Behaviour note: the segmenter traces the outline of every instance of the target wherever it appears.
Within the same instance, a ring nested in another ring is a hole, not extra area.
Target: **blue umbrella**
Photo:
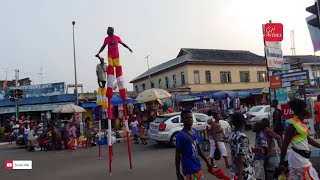
[[[220,92],[216,92],[212,94],[212,97],[215,99],[224,99],[228,97],[233,98],[237,97],[239,95],[235,92],[231,91],[218,91]]]

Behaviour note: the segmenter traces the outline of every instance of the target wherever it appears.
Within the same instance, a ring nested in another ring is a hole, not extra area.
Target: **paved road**
[[[44,180],[50,180],[71,179],[82,180],[93,179],[97,180],[108,179],[116,180],[131,179],[146,179],[159,180],[168,179],[172,180],[176,179],[175,172],[175,149],[167,146],[157,144],[151,141],[150,140],[148,145],[140,145],[132,144],[133,172],[130,174],[127,152],[127,148],[126,144],[115,144],[114,147],[113,173],[112,177],[109,177],[108,168],[107,146],[102,146],[103,155],[102,160],[98,160],[98,147],[94,147],[86,149],[79,149],[74,152],[69,152],[64,150],[60,151],[50,151],[28,152],[24,149],[19,148],[15,145],[0,145],[0,179],[21,180],[21,179]],[[32,160],[33,164],[33,170],[6,170],[4,166],[4,160]],[[224,170],[229,174],[229,170],[224,169],[225,165],[223,161],[215,163]],[[206,179],[217,179],[207,173],[206,173],[205,174]],[[203,163],[203,169],[205,173],[206,169],[205,163]]]

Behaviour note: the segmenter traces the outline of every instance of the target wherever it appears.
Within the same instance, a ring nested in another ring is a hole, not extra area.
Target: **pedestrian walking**
[[[185,110],[181,112],[181,119],[185,127],[177,134],[176,139],[176,152],[175,159],[177,180],[183,180],[185,175],[186,180],[203,180],[203,173],[201,169],[201,165],[199,156],[205,161],[209,170],[213,169],[212,167],[199,145],[200,140],[196,129],[192,128],[193,122],[193,116],[191,110]],[[184,176],[182,174],[180,170],[180,163],[182,163],[183,172]]]
[[[252,129],[256,134],[255,142],[255,146],[252,150],[254,154],[254,177],[258,180],[265,180],[265,171],[264,166],[265,168],[265,162],[267,158],[267,149],[268,147],[267,140],[263,132],[263,128],[264,128],[263,124],[258,122],[253,125]]]
[[[229,137],[229,139],[231,150],[231,160],[232,168],[231,170],[233,179],[242,180],[255,180],[253,173],[254,172],[253,165],[252,153],[251,152],[249,139],[246,134],[243,133],[242,130],[244,127],[245,122],[243,114],[237,112],[233,115],[232,119],[232,123],[234,127],[234,130]]]
[[[42,133],[43,135],[43,131],[44,125],[42,119],[39,124],[37,126],[37,133],[38,137],[41,137]]]
[[[282,138],[284,128],[281,116],[282,116],[282,112],[278,107],[278,100],[273,100],[271,104],[271,106],[273,109],[272,117],[273,121],[273,131],[278,134]]]
[[[320,148],[320,144],[310,137],[310,132],[309,128],[308,123],[304,121],[309,112],[307,110],[307,105],[304,101],[300,99],[294,98],[289,103],[290,106],[294,113],[294,118],[290,119],[287,126],[284,140],[283,145],[281,149],[281,157],[279,165],[279,169],[284,172],[284,163],[288,148],[289,144],[291,144],[292,151],[288,151],[288,160],[290,176],[290,179],[297,179],[306,180],[308,179],[319,180],[318,174],[312,165],[310,161],[310,157],[311,153],[309,149],[309,144],[317,148]]]
[[[134,137],[135,144],[139,144],[138,139],[138,126],[139,124],[137,120],[134,121],[130,123],[131,129],[131,133]]]
[[[147,145],[148,144],[145,137],[146,129],[143,125],[140,124],[139,127],[139,136],[143,145]]]
[[[11,130],[8,135],[7,136],[7,137],[9,144],[12,144],[12,142],[14,139],[13,133]]]
[[[214,160],[213,162],[215,150],[218,148],[225,161],[226,168],[231,168],[231,166],[228,161],[226,147],[224,141],[225,141],[224,136],[224,132],[219,121],[220,120],[224,119],[223,118],[220,113],[214,112],[213,115],[214,121],[212,121],[209,135],[212,137],[209,139],[210,145],[210,151],[211,165],[215,167],[214,164]]]
[[[28,135],[30,130],[31,130],[28,123],[24,123],[23,131],[24,133],[24,140],[25,144],[27,147],[28,149]]]
[[[77,139],[76,132],[76,128],[73,122],[72,122],[70,126],[71,126],[69,131],[70,133],[71,139],[68,144],[69,149],[72,151],[77,149]]]
[[[270,122],[268,119],[264,119],[260,122],[262,123],[264,128],[263,131],[264,134],[267,140],[268,147],[267,152],[267,162],[265,167],[266,179],[269,180],[273,180],[276,168],[280,161],[280,151],[277,151],[275,144],[275,139],[277,142],[278,147],[282,147],[282,138],[277,134],[270,129]]]

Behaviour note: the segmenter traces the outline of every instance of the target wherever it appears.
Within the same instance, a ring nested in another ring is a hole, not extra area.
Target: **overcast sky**
[[[74,83],[73,49],[72,38],[72,20],[76,21],[75,30],[78,83],[84,84],[84,90],[91,92],[97,88],[95,69],[96,65],[99,61],[94,56],[99,50],[106,35],[106,30],[109,25],[115,27],[115,34],[121,37],[126,44],[134,50],[133,54],[123,47],[119,46],[121,59],[127,88],[132,91],[132,85],[128,82],[148,69],[145,56],[150,55],[149,62],[152,67],[176,57],[181,48],[198,48],[236,50],[247,50],[263,56],[263,46],[261,25],[269,20],[284,24],[284,38],[282,46],[285,55],[291,55],[290,29],[295,31],[296,54],[314,54],[305,18],[310,15],[304,8],[313,4],[314,0],[133,0],[32,0],[28,1],[20,0],[3,0],[0,4],[0,19],[1,25],[0,42],[0,79],[5,79],[6,68],[8,72],[8,79],[14,79],[14,69],[20,68],[20,78],[28,77],[32,78],[32,85],[41,83],[40,69],[43,69],[42,83],[59,82]],[[107,48],[101,55],[107,57]]]

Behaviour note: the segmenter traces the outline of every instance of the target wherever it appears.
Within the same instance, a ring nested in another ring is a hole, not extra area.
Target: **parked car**
[[[157,117],[154,121],[150,123],[150,128],[148,131],[148,138],[153,140],[157,142],[158,143],[168,143],[173,146],[175,146],[176,140],[176,136],[183,128],[183,124],[180,117],[180,112],[176,113],[174,113],[164,114]],[[206,114],[198,113],[193,113],[193,127],[197,129],[198,130],[204,130],[205,128],[205,120],[207,116]]]
[[[270,112],[270,106],[268,105],[261,105],[259,106],[255,106],[250,109],[246,114],[247,118],[246,124],[247,126],[251,126],[258,122],[263,121],[261,120],[266,119],[270,120],[271,119]]]

